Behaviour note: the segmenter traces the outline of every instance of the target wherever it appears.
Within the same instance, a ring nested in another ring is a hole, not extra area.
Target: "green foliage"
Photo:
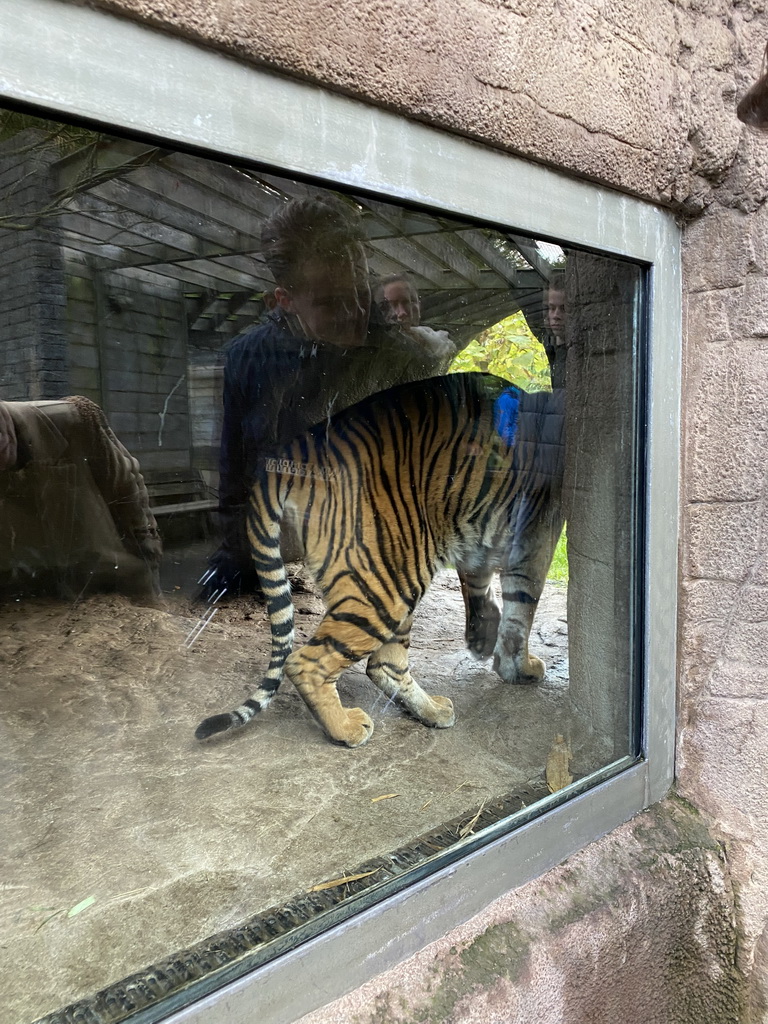
[[[489,372],[508,380],[528,391],[551,390],[549,364],[543,347],[530,330],[522,313],[518,311],[482,332],[454,357],[449,372]]]
[[[555,550],[551,565],[547,574],[547,579],[554,582],[565,584],[568,582],[568,567],[566,537],[566,530],[564,527]]]

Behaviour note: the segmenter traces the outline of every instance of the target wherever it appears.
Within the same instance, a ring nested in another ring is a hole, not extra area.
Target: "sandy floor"
[[[268,641],[263,609],[246,598],[224,607],[191,647],[184,642],[199,620],[181,591],[169,593],[167,610],[140,607],[116,596],[97,596],[74,607],[44,601],[15,603],[0,609],[0,823],[0,967],[4,981],[4,1024],[25,1024],[319,883],[342,875],[461,814],[470,820],[485,801],[533,782],[541,788],[547,754],[556,732],[569,732],[565,590],[553,586],[544,597],[532,648],[550,664],[546,684],[531,689],[504,686],[486,663],[474,662],[462,646],[463,609],[455,573],[444,572],[423,604],[414,630],[412,664],[426,690],[452,697],[458,714],[454,729],[426,729],[386,702],[357,666],[346,674],[340,686],[343,703],[364,707],[375,720],[375,733],[367,746],[351,751],[328,743],[288,683],[265,714],[248,728],[202,745],[193,740],[194,726],[207,714],[230,708],[246,695],[266,660]],[[316,596],[296,595],[299,634],[310,635],[321,607]]]

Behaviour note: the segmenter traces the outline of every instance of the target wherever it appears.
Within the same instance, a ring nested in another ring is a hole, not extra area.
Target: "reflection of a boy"
[[[374,392],[445,371],[445,361],[415,345],[413,339],[396,328],[389,328],[371,314],[371,293],[360,221],[343,204],[330,198],[291,201],[277,211],[263,226],[262,253],[275,278],[275,309],[268,314],[266,322],[248,330],[233,341],[225,358],[223,399],[224,415],[221,441],[219,510],[224,542],[212,558],[204,592],[209,596],[221,590],[253,590],[256,583],[244,527],[248,493],[260,460],[275,443],[285,443],[301,431]],[[300,553],[288,551],[284,535],[284,552],[289,559]]]

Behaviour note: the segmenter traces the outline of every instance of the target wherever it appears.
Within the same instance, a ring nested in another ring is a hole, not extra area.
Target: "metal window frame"
[[[390,968],[476,914],[495,899],[539,875],[665,795],[673,782],[680,440],[681,320],[680,232],[670,214],[660,208],[311,85],[289,79],[127,20],[60,0],[4,0],[0,52],[0,99],[130,132],[157,137],[221,157],[240,159],[461,215],[644,262],[650,267],[647,438],[646,624],[643,645],[646,672],[642,760],[518,829],[167,1018],[172,1024],[247,1024],[257,1012],[260,1024],[287,1024]]]

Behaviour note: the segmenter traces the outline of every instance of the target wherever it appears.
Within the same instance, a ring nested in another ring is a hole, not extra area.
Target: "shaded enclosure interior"
[[[0,153],[0,402],[27,402],[80,394],[96,403],[141,469],[163,544],[161,599],[154,607],[90,589],[34,591],[35,572],[20,575],[10,547],[0,559],[1,820],[6,823],[0,857],[3,972],[12,979],[9,1024],[27,1024],[331,881],[335,902],[398,873],[385,858],[419,839],[420,861],[462,845],[505,816],[635,755],[635,653],[641,627],[635,554],[640,543],[642,273],[629,263],[368,196],[336,194],[362,214],[372,279],[406,271],[419,292],[422,324],[448,332],[458,349],[519,310],[534,340],[546,334],[543,294],[557,271],[568,311],[563,507],[568,526],[568,582],[546,584],[530,644],[548,667],[540,686],[505,686],[488,660],[474,661],[464,647],[464,608],[455,571],[443,569],[417,615],[412,650],[413,671],[428,692],[450,695],[458,712],[453,729],[427,730],[385,700],[356,665],[342,679],[343,702],[367,709],[377,726],[369,746],[351,752],[328,744],[289,683],[254,727],[204,746],[192,740],[194,725],[213,707],[229,708],[248,695],[269,657],[269,634],[263,606],[248,595],[223,603],[211,619],[193,598],[216,544],[223,366],[227,342],[266,316],[275,282],[261,255],[261,225],[278,204],[324,190],[262,170],[232,166],[155,146],[29,119],[6,120]],[[299,566],[292,567],[299,640],[310,636],[323,605]],[[98,1021],[117,1021],[127,1005],[125,994],[97,1005]],[[0,516],[10,482],[0,470]]]

